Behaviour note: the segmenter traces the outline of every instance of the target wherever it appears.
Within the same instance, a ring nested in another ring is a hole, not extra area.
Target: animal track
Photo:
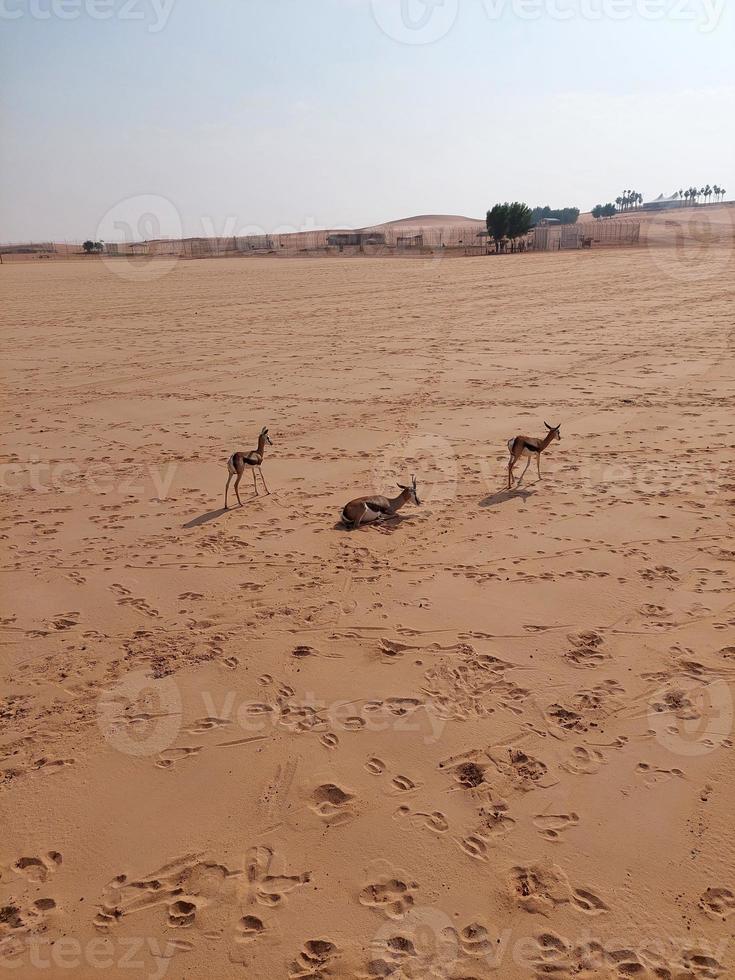
[[[258,917],[251,915],[244,915],[237,924],[235,941],[242,944],[248,944],[254,942],[265,930],[265,926],[262,920]]]
[[[19,857],[12,867],[15,873],[36,884],[42,883],[62,864],[62,855],[56,851],[49,851],[43,858],[33,857]]]
[[[593,774],[597,772],[606,761],[602,753],[596,749],[592,749],[582,746],[575,746],[570,754],[565,761],[560,764],[562,768],[569,772],[576,774]]]
[[[313,980],[320,980],[332,975],[329,965],[337,950],[336,944],[326,939],[313,939],[306,941],[300,952],[291,965],[288,976],[293,980],[297,978],[313,978]]]
[[[269,907],[274,907],[282,903],[286,894],[310,881],[310,873],[306,872],[298,875],[278,875],[270,874],[275,853],[269,848],[262,846],[253,847],[248,853],[246,860],[246,875],[250,893],[259,903]]]
[[[542,836],[549,840],[558,840],[561,833],[571,827],[576,826],[579,822],[579,816],[573,812],[566,814],[539,814],[534,817],[533,822]]]
[[[735,894],[730,889],[718,887],[713,888],[709,887],[699,899],[699,906],[706,912],[712,916],[725,920],[735,913]]]
[[[415,881],[405,881],[398,878],[383,877],[378,882],[365,886],[359,894],[359,902],[363,905],[376,908],[392,919],[401,919],[413,905],[414,901],[413,892],[419,887]]]
[[[519,906],[528,912],[548,915],[558,906],[569,904],[579,911],[591,915],[595,915],[608,910],[608,906],[592,890],[573,888],[561,868],[555,865],[544,866],[538,864],[529,866],[516,866],[511,870],[510,883],[511,890]]]
[[[563,656],[576,667],[585,668],[592,668],[600,666],[609,656],[602,650],[603,642],[603,637],[592,631],[582,633],[577,636],[569,636],[572,646]]]
[[[329,825],[334,826],[344,823],[352,819],[355,815],[354,810],[348,805],[355,798],[353,794],[343,790],[334,783],[326,783],[317,787],[311,795],[310,807],[315,812]]]
[[[197,755],[201,750],[203,746],[186,747],[172,748],[167,750],[161,754],[155,764],[158,768],[168,769],[187,758]]]

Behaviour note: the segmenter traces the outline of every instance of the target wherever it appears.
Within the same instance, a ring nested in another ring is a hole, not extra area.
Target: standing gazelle
[[[420,501],[417,495],[416,477],[412,476],[411,486],[397,484],[402,491],[398,496],[392,499],[382,495],[372,495],[356,498],[347,503],[343,509],[341,516],[342,522],[353,530],[364,524],[394,517],[399,509],[410,500],[416,505],[420,505]]]
[[[243,506],[238,491],[239,484],[246,467],[251,466],[253,475],[255,494],[258,495],[256,476],[256,469],[259,473],[267,494],[270,494],[261,471],[264,454],[265,444],[273,445],[268,433],[268,427],[263,427],[259,435],[257,449],[250,452],[234,452],[227,461],[228,475],[225,491],[224,510],[228,509],[227,499],[229,485],[232,477],[236,476],[234,487],[239,506]]]
[[[548,431],[543,439],[518,435],[507,442],[510,453],[510,459],[508,465],[508,489],[511,489],[513,480],[513,468],[520,458],[524,456],[529,457],[526,467],[518,480],[519,485],[530,463],[531,458],[535,456],[537,463],[538,478],[541,479],[540,468],[540,455],[553,440],[560,440],[560,424],[554,427],[545,422],[544,423]]]

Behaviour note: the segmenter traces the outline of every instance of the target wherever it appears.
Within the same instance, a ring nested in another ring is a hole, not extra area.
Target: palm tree
[[[622,209],[623,202],[623,198],[622,196],[618,196],[615,200],[616,205],[617,204],[618,208]]]

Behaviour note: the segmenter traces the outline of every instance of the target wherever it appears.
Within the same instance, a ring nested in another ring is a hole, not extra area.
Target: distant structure
[[[329,233],[327,237],[327,245],[341,247],[350,246],[381,245],[385,244],[385,234],[368,231],[351,231],[349,232],[337,232]]]
[[[678,194],[667,196],[660,194],[657,198],[649,202],[645,202],[640,206],[639,210],[654,211],[658,211],[684,207],[684,202]]]

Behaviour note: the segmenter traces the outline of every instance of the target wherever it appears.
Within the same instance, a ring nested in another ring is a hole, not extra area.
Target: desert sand
[[[3,699],[0,873],[0,963],[15,977],[324,978],[725,978],[735,976],[735,886],[733,712],[733,402],[732,237],[677,247],[665,246],[484,258],[222,260],[117,266],[99,260],[16,264],[0,268],[6,384],[3,478]],[[336,525],[342,505],[357,494],[389,491],[415,473],[422,502],[391,522],[349,533]],[[263,424],[273,437],[262,468],[272,494],[255,497],[246,472],[241,507],[222,512],[226,459],[234,449],[252,450]],[[544,421],[561,425],[561,435],[512,492],[505,491],[508,437],[544,434]]]

